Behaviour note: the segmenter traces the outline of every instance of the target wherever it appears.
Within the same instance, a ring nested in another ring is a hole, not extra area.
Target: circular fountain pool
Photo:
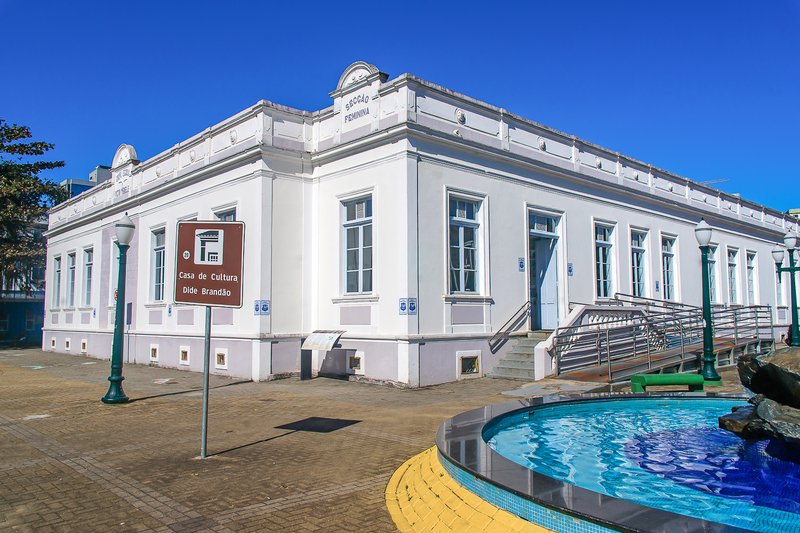
[[[741,398],[717,397],[712,395],[664,396],[627,395],[623,397],[593,397],[528,400],[530,405],[521,409],[519,405],[492,406],[453,418],[436,436],[445,464],[461,483],[498,505],[550,528],[564,531],[615,528],[650,530],[709,530],[742,529],[766,531],[800,530],[800,463],[777,443],[746,441],[717,427],[717,419],[745,401]],[[574,522],[553,520],[554,509],[584,523],[572,528]],[[469,433],[477,434],[474,457],[468,451]],[[463,442],[455,452],[451,434]],[[525,507],[525,503],[542,506],[545,512]],[[475,483],[463,477],[466,472],[473,476]],[[496,494],[501,486],[509,497]],[[475,418],[482,412],[482,423]]]

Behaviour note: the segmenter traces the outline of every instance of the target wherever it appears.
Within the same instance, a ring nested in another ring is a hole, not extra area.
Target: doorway
[[[559,217],[551,215],[529,212],[529,296],[531,304],[531,330],[552,330],[557,328],[559,311],[558,306],[559,287],[558,278],[558,231]]]

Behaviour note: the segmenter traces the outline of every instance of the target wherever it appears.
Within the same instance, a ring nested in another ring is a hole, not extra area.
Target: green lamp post
[[[107,404],[125,403],[129,401],[122,388],[123,346],[123,331],[125,296],[126,264],[126,257],[129,246],[132,239],[135,227],[130,218],[125,214],[115,225],[115,229],[119,254],[119,262],[114,329],[112,344],[111,373],[108,379],[110,383],[108,391],[101,400]]]
[[[703,365],[701,374],[706,382],[721,383],[721,378],[715,369],[715,363],[710,293],[709,258],[712,229],[702,218],[695,228],[695,235],[701,251],[702,265],[702,294],[703,304],[702,308],[703,320]]]
[[[794,253],[797,247],[798,241],[798,235],[790,231],[784,236],[784,243],[788,251],[789,267],[782,267],[784,252],[779,244],[771,253],[776,263],[776,268],[778,275],[785,273],[790,273],[791,311],[792,315],[791,334],[791,346],[800,346],[800,326],[798,323],[798,315],[797,296],[795,274],[800,270],[800,266],[795,266]]]

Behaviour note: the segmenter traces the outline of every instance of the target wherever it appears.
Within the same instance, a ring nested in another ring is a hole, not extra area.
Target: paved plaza
[[[261,383],[242,382],[211,376],[208,450],[211,458],[199,461],[202,374],[126,364],[124,389],[133,402],[123,405],[103,405],[100,400],[107,388],[108,362],[35,350],[0,351],[0,530],[43,531],[395,531],[384,502],[384,489],[393,471],[409,458],[433,445],[435,428],[446,418],[473,406],[508,400],[499,392],[520,387],[518,382],[482,379],[414,390],[320,378],[303,382],[293,379]]]
[[[392,473],[409,458],[433,446],[435,429],[448,417],[479,405],[507,401],[523,383],[496,379],[475,379],[415,390],[321,378],[305,381],[293,379],[259,383],[243,382],[211,376],[208,459],[199,461],[202,374],[137,365],[126,365],[124,387],[132,403],[108,406],[99,401],[107,389],[108,361],[32,350],[0,350],[0,531],[396,531],[385,504],[384,490]],[[570,389],[570,385],[552,380],[536,384],[544,392]]]

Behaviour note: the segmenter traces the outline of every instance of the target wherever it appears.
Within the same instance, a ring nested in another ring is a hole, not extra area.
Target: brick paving
[[[0,531],[348,531],[369,532],[397,531],[386,507],[384,490],[392,473],[409,458],[433,446],[435,430],[443,420],[467,409],[510,399],[499,393],[520,387],[521,382],[479,379],[415,390],[320,378],[302,382],[292,379],[262,383],[238,382],[214,375],[211,380],[208,459],[198,460],[201,404],[200,374],[138,365],[125,365],[125,392],[135,401],[122,405],[103,405],[99,400],[107,388],[108,362],[35,350],[0,350]],[[327,433],[278,428],[313,417],[358,421]],[[159,384],[165,377],[174,383]]]
[[[477,379],[414,390],[320,378],[304,382],[292,379],[261,383],[235,381],[219,376],[211,376],[208,459],[198,460],[201,407],[201,374],[139,365],[126,365],[124,388],[133,401],[123,405],[103,405],[99,400],[107,389],[108,361],[32,350],[0,350],[0,531],[310,531],[396,532],[383,493],[392,474],[407,460],[433,446],[435,430],[445,419],[470,408],[514,399],[501,393],[525,385],[517,381]],[[348,420],[326,432],[290,429],[308,418]],[[740,390],[733,371],[726,371],[724,390]],[[551,394],[564,384],[552,382],[543,385]]]

